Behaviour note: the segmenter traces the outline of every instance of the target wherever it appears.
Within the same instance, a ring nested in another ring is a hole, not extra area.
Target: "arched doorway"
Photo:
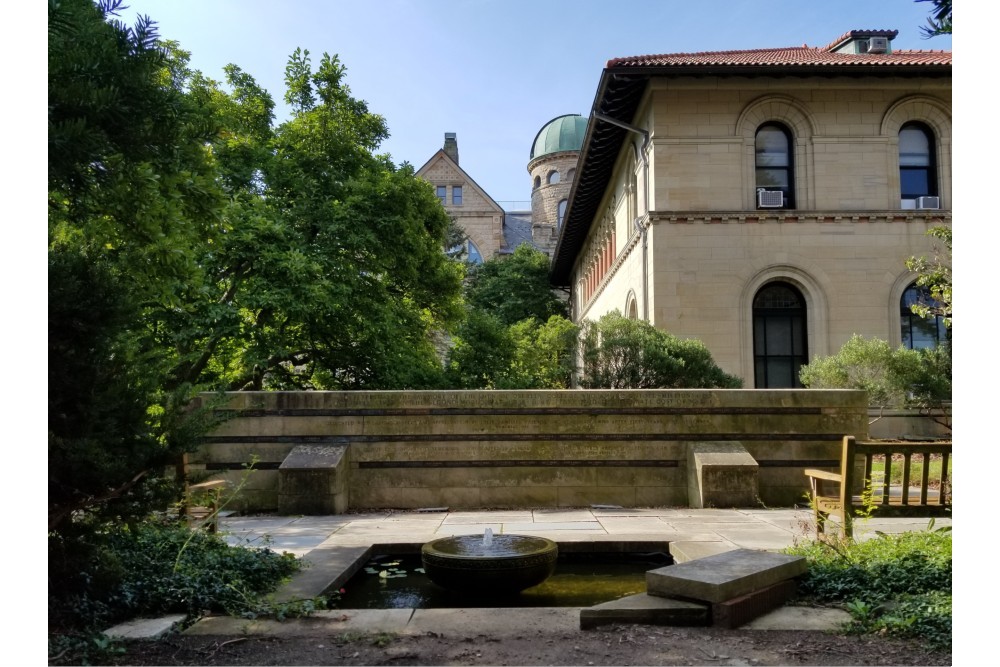
[[[774,282],[764,285],[756,294],[753,301],[753,333],[755,388],[793,388],[802,387],[799,377],[799,368],[808,362],[805,300],[797,288],[786,282]]]

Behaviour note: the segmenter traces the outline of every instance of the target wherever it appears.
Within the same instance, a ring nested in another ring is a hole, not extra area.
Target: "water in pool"
[[[340,609],[441,608],[486,607],[586,607],[646,591],[645,572],[673,563],[671,557],[664,553],[574,554],[561,553],[554,574],[540,585],[506,596],[489,597],[477,595],[472,591],[458,593],[442,589],[424,575],[420,555],[390,556],[376,556],[342,587],[344,592],[333,606]]]

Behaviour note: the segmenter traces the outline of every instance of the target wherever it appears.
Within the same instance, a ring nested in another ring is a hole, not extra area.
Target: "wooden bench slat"
[[[839,474],[810,468],[804,472],[809,477],[811,498],[816,520],[817,539],[825,538],[825,524],[831,515],[839,516],[846,537],[853,537],[853,521],[857,513],[865,514],[870,510],[871,516],[915,516],[938,517],[950,515],[951,507],[948,494],[950,489],[948,468],[953,443],[858,443],[853,436],[844,436]],[[902,487],[899,495],[895,497],[891,494],[891,480],[894,455],[902,455]],[[942,470],[939,489],[932,494],[930,472],[931,455],[942,455]],[[912,459],[913,455],[920,455],[922,464],[919,486],[912,486]],[[884,457],[883,477],[880,483],[873,484],[874,457]],[[854,492],[871,488],[873,506],[866,508],[862,496]],[[837,485],[837,494],[822,493],[822,482],[831,482]],[[863,474],[858,478],[858,456],[863,457]]]

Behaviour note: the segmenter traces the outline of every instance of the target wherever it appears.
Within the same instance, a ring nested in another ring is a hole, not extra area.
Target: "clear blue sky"
[[[381,146],[398,164],[406,160],[418,168],[442,145],[444,132],[457,132],[462,167],[497,201],[528,200],[531,194],[526,166],[533,137],[548,120],[568,112],[588,115],[602,70],[608,59],[632,55],[795,46],[823,46],[850,29],[898,29],[895,48],[951,50],[951,36],[926,40],[919,35],[931,5],[907,0],[857,0],[843,1],[791,0],[609,1],[441,0],[295,1],[253,0],[130,0],[122,18],[131,24],[138,13],[157,21],[161,37],[178,41],[192,56],[192,66],[210,77],[223,80],[223,66],[233,62],[255,77],[279,103],[279,120],[284,116],[284,65],[296,46],[310,51],[314,64],[324,52],[338,55],[347,68],[347,82],[353,93],[386,119],[392,136]]]

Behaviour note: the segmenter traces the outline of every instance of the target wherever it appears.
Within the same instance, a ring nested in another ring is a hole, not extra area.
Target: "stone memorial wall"
[[[247,461],[259,461],[234,504],[242,510],[318,514],[380,508],[432,508],[569,507],[602,504],[629,506],[746,506],[748,494],[768,506],[788,506],[801,501],[807,487],[804,468],[837,468],[842,436],[867,437],[866,394],[848,390],[566,390],[556,391],[244,392],[228,394],[214,408],[223,421],[191,458],[192,466],[238,481]],[[220,400],[207,394],[202,401]]]

